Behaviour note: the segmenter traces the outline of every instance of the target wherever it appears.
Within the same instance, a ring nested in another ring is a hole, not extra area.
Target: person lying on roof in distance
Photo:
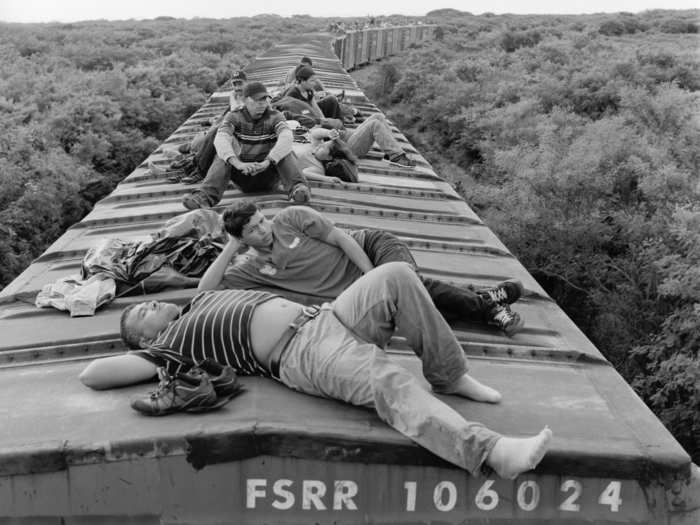
[[[234,374],[268,376],[297,391],[374,409],[383,421],[433,453],[477,476],[483,464],[509,480],[537,466],[547,451],[553,434],[547,427],[528,439],[506,437],[477,422],[469,421],[426,389],[422,383],[383,349],[397,329],[422,362],[422,372],[435,392],[460,396],[479,402],[498,403],[502,395],[472,377],[460,343],[436,308],[414,270],[405,262],[392,262],[367,272],[332,302],[313,309],[266,292],[242,290],[200,292],[183,310],[172,304],[152,301],[127,308],[122,315],[121,335],[127,345],[136,349],[130,353],[99,359],[89,364],[79,377],[85,385],[97,389],[117,387],[151,379],[160,366],[161,383],[154,393],[132,401],[133,408],[147,415],[161,415],[178,411],[202,411],[219,406],[228,394]],[[204,360],[210,372],[192,366]]]
[[[205,272],[198,286],[199,291],[218,289],[245,289],[267,286],[283,289],[291,292],[333,299],[337,297],[356,280],[376,266],[395,261],[407,262],[414,270],[418,267],[407,245],[391,234],[382,230],[366,229],[347,232],[337,227],[322,214],[307,206],[294,206],[283,209],[271,220],[265,217],[254,202],[241,200],[228,207],[223,214],[224,226],[231,237],[221,253]],[[475,291],[468,287],[459,287],[440,280],[419,276],[438,309],[449,320],[458,320],[495,325],[509,335],[515,334],[525,325],[519,314],[510,309],[510,305],[519,299],[523,292],[523,285],[517,280],[506,281],[494,287]],[[245,259],[230,265],[243,246],[248,248]]]
[[[417,164],[406,155],[399,142],[395,139],[383,114],[377,113],[368,118],[353,130],[349,129],[341,131],[319,127],[311,128],[308,133],[309,143],[294,143],[293,150],[298,162],[299,169],[307,176],[314,175],[325,175],[339,178],[347,182],[357,182],[357,180],[349,180],[336,172],[335,161],[339,159],[345,159],[352,164],[356,174],[358,158],[367,155],[375,141],[383,152],[386,160],[392,165],[403,168],[414,168]],[[329,162],[332,169],[328,170]]]

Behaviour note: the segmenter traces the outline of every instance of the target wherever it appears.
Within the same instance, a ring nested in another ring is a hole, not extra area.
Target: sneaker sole
[[[194,407],[184,410],[184,412],[191,413],[200,413],[212,411],[220,409],[228,403],[235,397],[239,394],[242,388],[236,392],[222,397],[218,397],[216,402],[211,405]]]

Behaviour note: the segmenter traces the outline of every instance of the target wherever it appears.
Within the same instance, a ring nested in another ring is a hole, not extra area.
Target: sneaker
[[[207,209],[212,207],[207,198],[204,194],[198,192],[194,192],[186,195],[182,199],[182,203],[185,208],[189,210],[202,209],[200,208]]]
[[[232,367],[222,365],[211,359],[206,359],[198,364],[198,369],[192,370],[199,370],[208,375],[211,382],[218,397],[231,397],[237,395],[242,391],[242,387],[238,382],[236,373]]]
[[[524,291],[524,287],[520,281],[515,279],[511,279],[500,283],[498,286],[479,291],[476,293],[486,300],[486,302],[489,307],[500,306],[516,302],[522,295]]]
[[[497,326],[509,336],[512,336],[523,328],[524,322],[518,313],[514,312],[506,305],[496,305],[492,312],[492,318],[491,322]]]
[[[150,416],[161,416],[176,412],[201,412],[216,409],[218,400],[212,384],[206,374],[199,375],[180,373],[175,376],[168,375],[164,368],[158,367],[158,374],[160,382],[156,390],[146,397],[132,399],[131,406],[137,411]]]
[[[307,185],[301,183],[297,183],[294,187],[290,193],[290,200],[298,204],[303,204],[309,202],[311,197],[311,193]]]
[[[409,168],[413,168],[416,166],[416,162],[410,159],[403,153],[399,153],[392,156],[388,158],[389,164],[395,165],[400,167]]]

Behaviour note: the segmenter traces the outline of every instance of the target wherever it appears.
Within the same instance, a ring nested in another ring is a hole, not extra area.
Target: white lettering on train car
[[[294,491],[295,481],[290,479],[278,479],[273,484],[271,494],[274,498],[270,504],[274,508],[278,510],[291,510],[300,498],[302,510],[327,510],[327,506],[322,499],[326,496],[327,490],[326,482],[319,480],[301,480],[301,495],[296,496]],[[349,480],[336,480],[333,485],[332,504],[333,510],[359,510],[353,498],[358,495],[358,486],[356,482]],[[246,480],[246,508],[251,509],[258,508],[259,500],[264,500],[268,498],[267,486],[268,480],[260,478],[251,478]]]
[[[279,479],[273,485],[273,493],[278,496],[284,499],[282,500],[275,499],[272,504],[273,507],[280,510],[287,510],[293,507],[295,500],[293,493],[286,489],[293,484],[293,481],[288,479]]]

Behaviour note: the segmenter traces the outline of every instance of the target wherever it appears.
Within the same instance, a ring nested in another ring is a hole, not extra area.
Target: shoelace
[[[499,303],[507,300],[508,296],[506,290],[502,287],[496,287],[498,288],[488,290],[487,293],[492,300],[496,303]]]
[[[159,383],[155,391],[151,392],[150,396],[153,399],[157,399],[161,397],[163,392],[168,390],[174,378],[168,374],[163,367],[158,367],[157,372],[159,380]]]
[[[514,320],[514,316],[511,310],[507,307],[503,307],[494,315],[494,319],[502,325],[506,325]]]

